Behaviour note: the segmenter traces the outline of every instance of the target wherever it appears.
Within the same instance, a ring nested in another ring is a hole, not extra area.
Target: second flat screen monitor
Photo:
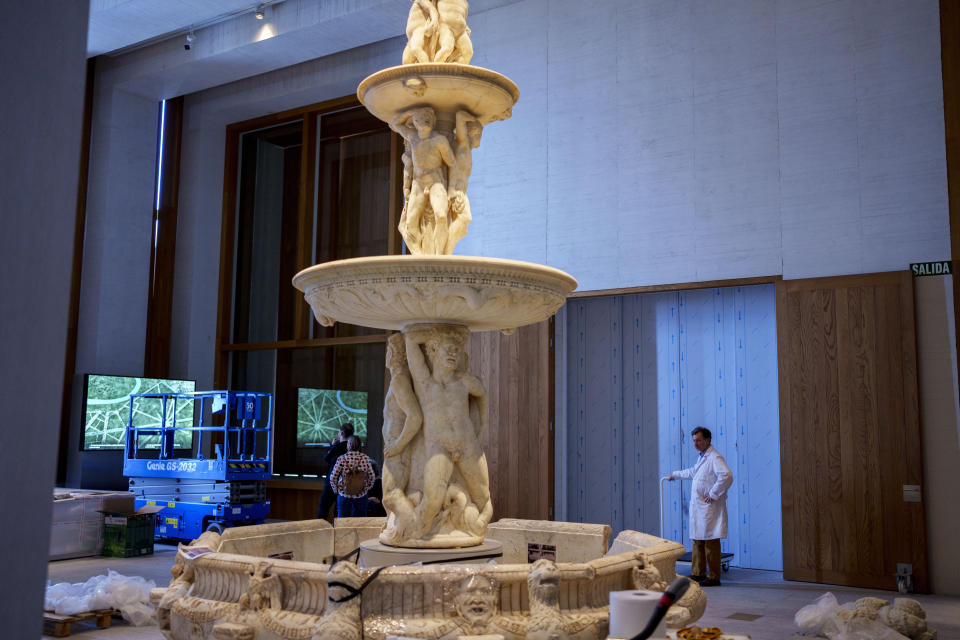
[[[354,427],[354,434],[364,442],[367,438],[367,415],[368,393],[363,391],[334,390],[307,388],[298,388],[297,433],[297,447],[328,446],[337,435],[342,424],[351,423]]]

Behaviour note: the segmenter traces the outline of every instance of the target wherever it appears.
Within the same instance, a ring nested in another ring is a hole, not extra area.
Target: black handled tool
[[[655,609],[643,630],[638,634],[632,637],[630,640],[645,640],[650,637],[667,612],[670,607],[685,594],[690,585],[690,579],[681,576],[674,580],[665,591],[659,600]]]

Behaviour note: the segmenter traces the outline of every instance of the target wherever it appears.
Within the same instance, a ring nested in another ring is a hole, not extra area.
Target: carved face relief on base
[[[497,612],[497,582],[485,575],[474,575],[465,579],[460,583],[459,592],[455,598],[455,604],[457,612],[472,632],[484,631]]]

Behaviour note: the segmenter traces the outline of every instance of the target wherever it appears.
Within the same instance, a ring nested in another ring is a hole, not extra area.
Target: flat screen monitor
[[[340,426],[346,422],[354,425],[354,434],[365,442],[367,435],[368,392],[306,388],[298,388],[298,402],[297,447],[328,446],[339,431]]]
[[[122,450],[125,445],[126,428],[130,417],[130,395],[152,393],[190,393],[195,391],[195,381],[183,380],[89,374],[85,377],[83,450]],[[162,427],[162,400],[158,398],[137,398],[134,402],[133,425],[139,427]],[[176,404],[176,415],[175,426],[193,426],[194,402],[190,400],[178,400]],[[174,437],[174,449],[188,449],[192,447],[192,434],[187,431],[176,431]],[[159,449],[159,435],[140,435],[139,447],[143,449]],[[173,408],[168,401],[167,412],[167,426],[173,426]]]

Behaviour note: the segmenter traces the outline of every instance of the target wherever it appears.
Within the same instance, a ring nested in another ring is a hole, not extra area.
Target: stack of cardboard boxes
[[[53,512],[49,558],[60,559],[100,555],[104,547],[104,513],[117,514],[129,514],[135,511],[133,493],[122,491],[104,491],[73,489],[55,489],[53,497]],[[150,548],[152,553],[152,529],[153,519],[150,515]]]

